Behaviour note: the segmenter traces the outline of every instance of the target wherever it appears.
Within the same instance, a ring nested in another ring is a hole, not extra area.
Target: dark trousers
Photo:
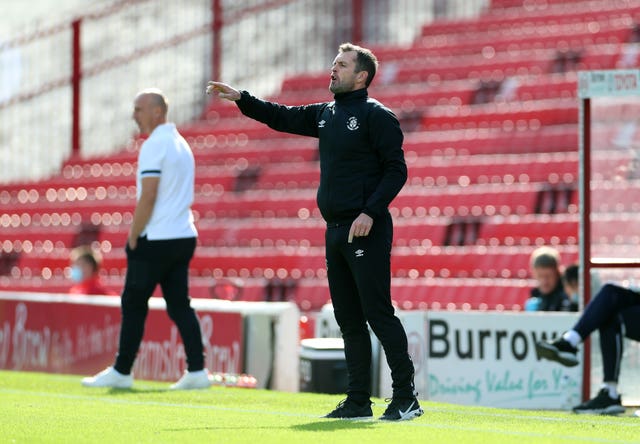
[[[618,382],[620,367],[623,351],[623,335],[636,341],[640,340],[640,293],[612,284],[606,284],[586,307],[582,316],[574,327],[575,331],[579,333],[584,340],[594,331],[598,328],[600,337],[600,346],[603,363],[604,382]]]
[[[371,345],[367,322],[383,346],[391,372],[393,393],[394,397],[414,397],[414,387],[413,383],[414,367],[409,355],[406,333],[400,321],[394,314],[390,292],[390,257],[393,227],[390,214],[386,214],[375,220],[369,235],[365,237],[355,237],[352,244],[347,243],[350,224],[328,227],[326,233],[326,256],[329,286],[336,320],[340,328],[344,340],[348,377],[347,395],[356,401],[364,402],[369,399],[371,391]]]
[[[204,354],[200,326],[194,311],[191,307],[188,292],[188,268],[196,246],[196,238],[191,238],[149,241],[144,237],[140,237],[135,251],[126,246],[127,260],[127,270],[124,288],[121,299],[121,309],[122,319],[118,352],[114,366],[117,371],[124,374],[130,373],[144,333],[144,326],[148,311],[148,301],[158,284],[161,286],[163,296],[166,302],[168,315],[177,326],[183,342],[189,371],[196,371],[204,369]]]

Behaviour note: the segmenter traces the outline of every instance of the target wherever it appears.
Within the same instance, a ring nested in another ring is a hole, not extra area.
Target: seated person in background
[[[531,296],[525,303],[525,311],[571,311],[571,304],[569,298],[565,292],[561,278],[560,263],[560,256],[558,251],[550,247],[540,247],[533,252],[531,258],[531,266],[532,274],[538,285],[537,287],[531,290]]]
[[[565,293],[568,295],[570,303],[570,311],[578,311],[579,307],[579,284],[578,278],[579,268],[578,264],[575,263],[568,266],[565,270],[562,277]]]
[[[71,278],[75,283],[69,290],[69,294],[100,295],[115,295],[115,293],[103,287],[100,282],[99,271],[102,260],[100,253],[92,250],[90,246],[80,246],[72,250],[70,254],[71,266]]]
[[[624,412],[625,408],[621,404],[621,398],[617,391],[617,387],[623,350],[623,334],[630,339],[640,341],[640,292],[635,291],[612,284],[606,284],[590,302],[586,307],[581,317],[572,329],[564,333],[562,337],[551,342],[541,341],[536,343],[536,352],[540,357],[554,361],[566,366],[573,366],[578,365],[577,348],[595,330],[599,330],[600,349],[602,357],[604,382],[596,397],[573,408],[573,412],[580,413],[615,414]]]

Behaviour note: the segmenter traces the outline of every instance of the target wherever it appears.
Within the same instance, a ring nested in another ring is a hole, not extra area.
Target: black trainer
[[[347,397],[339,403],[334,410],[323,417],[323,418],[344,419],[369,419],[373,417],[373,414],[370,401],[364,404],[360,404]]]
[[[578,365],[579,363],[577,356],[578,349],[572,346],[569,342],[562,338],[559,338],[552,342],[540,341],[535,344],[537,355],[542,358],[557,362],[565,366],[570,367]]]
[[[621,405],[621,397],[619,396],[615,399],[610,397],[609,392],[607,388],[602,388],[594,398],[579,405],[573,408],[573,412],[580,414],[584,413],[591,414],[595,414],[614,415],[623,413],[627,410]]]
[[[420,406],[417,398],[413,397],[414,398],[392,398],[380,420],[394,421],[409,420],[423,415],[424,411]]]

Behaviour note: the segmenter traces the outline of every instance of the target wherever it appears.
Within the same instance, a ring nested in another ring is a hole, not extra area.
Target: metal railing
[[[161,88],[170,99],[170,119],[180,124],[197,119],[202,113],[206,98],[203,93],[206,80],[214,77],[250,89],[258,94],[268,94],[277,91],[284,77],[304,72],[328,70],[339,43],[346,41],[362,42],[367,45],[408,45],[419,35],[422,25],[440,17],[457,18],[477,14],[487,6],[488,0],[180,0],[172,2],[149,0],[118,0],[70,20],[0,43],[0,149],[4,157],[0,167],[0,182],[24,181],[46,177],[58,171],[62,163],[73,154],[89,157],[111,153],[127,145],[136,130],[131,115],[133,97],[138,90],[153,86]]]

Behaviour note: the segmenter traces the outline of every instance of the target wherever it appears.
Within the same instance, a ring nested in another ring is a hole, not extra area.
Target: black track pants
[[[191,238],[149,241],[144,237],[140,237],[135,251],[127,248],[127,272],[121,300],[122,319],[118,352],[114,366],[117,371],[124,374],[130,373],[144,333],[144,326],[148,311],[148,301],[159,283],[161,287],[169,316],[177,326],[183,342],[189,371],[196,371],[204,369],[204,356],[200,326],[194,311],[191,307],[188,292],[188,268],[196,246],[196,238]]]
[[[364,401],[369,399],[371,388],[371,345],[367,325],[367,321],[383,346],[391,372],[393,393],[394,397],[412,397],[414,393],[413,378],[414,368],[408,352],[407,337],[401,322],[394,314],[390,292],[390,256],[393,232],[391,217],[389,212],[375,220],[369,235],[365,237],[354,237],[352,244],[347,243],[350,224],[335,226],[329,225],[326,232],[326,256],[329,286],[336,319],[341,330],[345,345],[345,353],[348,372],[348,396],[356,400]]]
[[[574,329],[584,340],[598,328],[600,336],[600,347],[602,355],[604,376],[604,382],[618,382],[620,367],[623,351],[623,331],[622,326],[624,325],[624,335],[636,341],[640,340],[640,293],[616,285],[606,284],[586,307],[583,314]]]

